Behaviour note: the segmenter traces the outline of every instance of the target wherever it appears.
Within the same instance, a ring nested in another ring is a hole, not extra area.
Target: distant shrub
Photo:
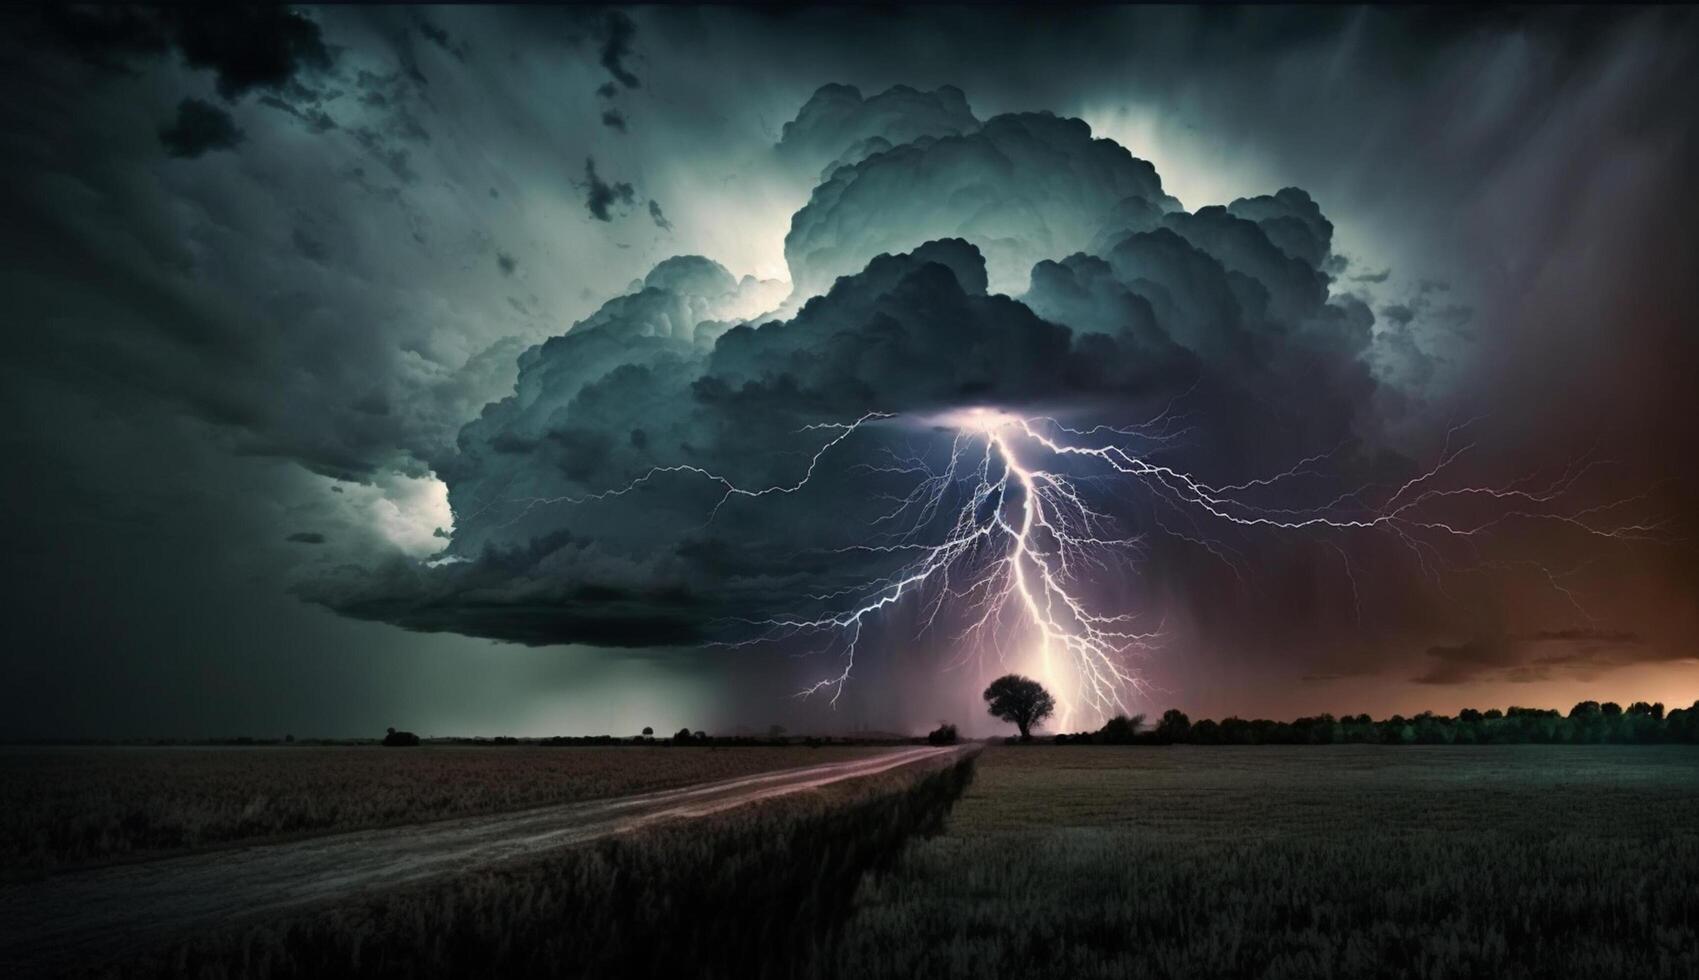
[[[392,727],[387,729],[387,733],[382,742],[383,746],[401,747],[417,746],[421,744],[420,736],[406,731],[399,731]]]
[[[927,739],[929,744],[937,746],[956,744],[959,740],[957,726],[949,723],[941,723],[939,727],[928,734]]]
[[[1168,709],[1162,716],[1155,729],[1155,734],[1160,741],[1167,743],[1184,742],[1190,733],[1191,725],[1188,715],[1177,709]]]
[[[1118,714],[1105,723],[1099,733],[1099,739],[1105,744],[1125,745],[1133,743],[1144,723],[1144,714],[1129,717],[1124,714]]]

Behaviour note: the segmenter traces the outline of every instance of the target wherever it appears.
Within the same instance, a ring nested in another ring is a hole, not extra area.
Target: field
[[[849,781],[693,820],[677,821],[418,887],[374,893],[320,912],[270,919],[254,918],[116,963],[90,965],[92,975],[164,977],[573,977],[676,976],[737,978],[790,977],[817,971],[834,925],[844,919],[858,882],[901,852],[905,839],[937,830],[974,773],[971,755]]]
[[[1144,748],[1031,746],[989,749],[943,836],[912,844],[890,871],[865,879],[823,975],[846,977],[1368,977],[1699,976],[1699,750],[1685,746],[1274,747]]]
[[[833,784],[699,818],[667,821],[579,846],[278,915],[249,915],[93,971],[120,976],[661,976],[869,978],[1092,977],[1699,977],[1699,750],[1691,746],[1031,746],[993,746],[972,757]],[[12,853],[82,854],[85,862],[229,840],[295,835],[577,800],[856,757],[871,748],[559,748],[18,750],[3,755],[1,800]],[[177,837],[147,837],[142,827],[181,826]],[[69,824],[63,833],[39,829],[49,818]]]
[[[241,841],[368,828],[631,794],[785,768],[855,758],[875,750],[849,747],[753,747],[743,748],[647,747],[427,747],[395,749],[368,746],[261,748],[0,748],[0,865],[11,875]]]

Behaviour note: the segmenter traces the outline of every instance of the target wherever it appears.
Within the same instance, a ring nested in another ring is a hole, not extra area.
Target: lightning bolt
[[[1100,611],[1086,594],[1092,584],[1133,569],[1146,543],[1092,503],[1091,489],[1142,490],[1158,531],[1200,546],[1240,574],[1245,562],[1213,529],[1231,527],[1278,532],[1387,533],[1411,551],[1424,575],[1437,582],[1447,562],[1437,543],[1448,539],[1471,546],[1477,537],[1514,520],[1553,522],[1593,536],[1621,539],[1651,537],[1659,525],[1609,519],[1628,500],[1567,512],[1561,502],[1600,461],[1582,461],[1542,484],[1530,478],[1503,486],[1446,485],[1445,478],[1475,445],[1464,437],[1471,422],[1452,428],[1435,464],[1396,487],[1357,486],[1306,509],[1259,504],[1262,494],[1324,471],[1335,451],[1303,458],[1278,474],[1215,485],[1150,456],[1187,431],[1170,406],[1142,425],[1073,429],[1048,416],[1023,416],[985,407],[959,410],[917,420],[950,434],[950,451],[943,465],[885,450],[880,462],[857,464],[851,469],[913,484],[871,523],[864,540],[835,551],[896,559],[895,572],[810,598],[827,612],[735,622],[750,632],[730,647],[826,636],[825,653],[837,653],[840,668],[798,692],[800,698],[826,694],[835,706],[850,681],[864,632],[876,615],[911,600],[920,610],[920,632],[931,629],[946,612],[967,624],[952,639],[966,656],[992,651],[1005,660],[1015,646],[1059,700],[1059,721],[1066,727],[1076,710],[1103,718],[1149,692],[1134,662],[1163,639],[1163,625],[1145,626],[1137,613]],[[658,466],[618,488],[579,497],[529,498],[517,519],[539,505],[616,498],[669,475],[708,480],[724,490],[708,515],[709,522],[730,502],[799,493],[822,474],[826,456],[860,431],[898,418],[897,414],[871,411],[852,422],[811,424],[802,431],[830,432],[797,480],[752,489],[699,466]],[[1443,517],[1444,508],[1461,502],[1488,505],[1489,512],[1469,520]],[[1360,619],[1360,600],[1348,553],[1332,540],[1322,541],[1342,557]],[[1575,594],[1543,567],[1546,577],[1572,602]]]

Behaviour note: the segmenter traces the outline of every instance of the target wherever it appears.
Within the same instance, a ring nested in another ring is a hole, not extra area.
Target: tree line
[[[1471,745],[1476,744],[1626,744],[1699,743],[1699,703],[1666,712],[1663,703],[1635,702],[1625,709],[1616,702],[1579,701],[1566,715],[1555,709],[1516,707],[1484,710],[1464,709],[1454,716],[1425,712],[1409,717],[1396,714],[1378,721],[1365,714],[1337,716],[1328,713],[1286,721],[1232,717],[1192,722],[1184,712],[1169,708],[1154,725],[1147,725],[1144,716],[1117,715],[1097,731],[1057,735],[1057,743],[1092,744],[1296,745],[1309,744]]]

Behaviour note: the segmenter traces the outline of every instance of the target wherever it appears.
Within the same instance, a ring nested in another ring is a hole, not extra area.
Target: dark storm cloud
[[[888,569],[886,559],[832,558],[898,489],[888,477],[855,478],[856,467],[918,435],[900,427],[871,432],[854,447],[839,478],[767,508],[727,507],[706,527],[717,484],[685,473],[655,479],[625,493],[576,505],[560,501],[613,491],[656,466],[697,466],[751,487],[792,481],[815,441],[807,428],[882,411],[917,419],[975,404],[1041,411],[1087,406],[1107,422],[1190,392],[1210,407],[1222,457],[1256,459],[1370,435],[1374,383],[1361,359],[1374,319],[1361,302],[1330,298],[1321,264],[1330,256],[1332,227],[1310,196],[1295,188],[1192,214],[1178,211],[1152,168],[1074,120],[1037,115],[993,118],[969,137],[922,138],[836,170],[809,206],[831,209],[829,225],[860,236],[833,244],[833,264],[872,255],[784,321],[739,320],[760,286],[697,256],[658,265],[639,288],[522,357],[518,387],[461,432],[459,454],[438,466],[458,518],[450,563],[424,577],[396,568],[365,577],[336,573],[308,586],[304,594],[349,614],[429,631],[450,630],[528,643],[666,644],[712,638],[730,621],[775,615]],[[1106,250],[1039,262],[1021,299],[991,293],[984,247],[999,249],[1007,264],[1095,240]],[[984,179],[1021,192],[1020,201],[985,218],[985,205],[917,205],[938,188],[972,187]],[[895,235],[935,239],[896,254],[881,254],[865,230],[896,219],[906,223]],[[818,227],[823,220],[805,208],[793,228]],[[885,190],[844,193],[844,185],[864,180]],[[1033,189],[1073,187],[1076,198]],[[1106,205],[1093,217],[1080,198]],[[938,236],[966,228],[972,240]]]
[[[504,276],[512,276],[516,270],[518,264],[516,259],[507,253],[498,251],[496,258],[497,264],[499,269]]]
[[[203,100],[186,97],[179,103],[174,121],[159,130],[160,141],[170,155],[181,158],[196,158],[211,150],[231,150],[236,148],[244,138],[244,134],[227,111]]]
[[[1415,318],[1415,313],[1408,305],[1398,304],[1393,304],[1380,308],[1379,314],[1391,322],[1401,326],[1410,324]]]
[[[660,230],[669,232],[673,230],[673,223],[666,217],[662,208],[658,201],[650,199],[648,203],[648,211],[653,222]]]
[[[176,22],[176,40],[185,61],[192,66],[214,70],[220,94],[232,99],[257,87],[278,88],[295,77],[302,68],[325,69],[332,59],[315,21],[284,7],[268,5],[251,6],[218,4],[203,8],[182,8]]]
[[[288,535],[286,540],[293,543],[317,545],[323,544],[328,540],[324,534],[317,532],[295,532]]]
[[[627,122],[624,114],[615,109],[604,109],[601,115],[602,124],[606,127],[624,133],[627,129]]]
[[[1459,684],[1476,680],[1492,673],[1517,666],[1521,663],[1521,655],[1508,640],[1501,638],[1479,638],[1456,644],[1430,646],[1426,653],[1431,662],[1426,670],[1411,679],[1418,683],[1436,685]]]
[[[1431,685],[1456,685],[1491,679],[1526,684],[1566,676],[1587,680],[1621,667],[1692,659],[1691,654],[1647,644],[1641,635],[1632,631],[1592,628],[1570,628],[1558,630],[1542,630],[1520,635],[1497,635],[1478,637],[1461,643],[1434,645],[1427,649],[1428,667],[1410,679],[1417,683]]]
[[[450,54],[458,61],[465,62],[469,54],[469,47],[463,42],[454,40],[446,30],[428,19],[421,19],[418,25],[419,33],[438,48]]]
[[[604,181],[597,173],[594,158],[586,158],[585,169],[585,206],[592,218],[604,222],[611,222],[613,217],[612,208],[632,205],[635,196],[632,184],[618,181]]]
[[[810,152],[830,165],[785,239],[796,294],[775,317],[735,317],[737,280],[707,259],[670,259],[633,292],[523,356],[515,396],[487,408],[438,468],[458,518],[449,563],[422,577],[405,567],[328,575],[304,587],[303,595],[356,617],[533,644],[665,645],[739,636],[739,622],[830,611],[821,599],[894,570],[888,558],[843,553],[906,486],[857,465],[937,448],[936,438],[897,423],[872,426],[836,458],[834,475],[795,495],[715,508],[724,488],[690,471],[631,482],[658,467],[696,467],[751,487],[792,484],[818,444],[807,428],[886,411],[914,420],[976,404],[1037,412],[1064,411],[1085,424],[1119,424],[1180,403],[1196,434],[1164,457],[1197,473],[1262,475],[1322,452],[1337,486],[1396,485],[1418,472],[1385,438],[1403,378],[1377,374],[1377,337],[1410,338],[1419,320],[1459,324],[1468,314],[1433,302],[1439,290],[1420,284],[1383,325],[1363,298],[1333,290],[1344,264],[1334,251],[1335,222],[1312,195],[1296,186],[1185,212],[1150,164],[1076,120],[1038,112],[996,116],[939,136],[939,105],[967,107],[964,96],[903,90],[892,100],[823,88],[780,137],[780,154]],[[1431,629],[1440,600],[1421,579],[1422,563],[1392,537],[1231,534],[1232,564],[1196,540],[1219,532],[1151,501],[1110,495],[1117,519],[1150,535],[1140,583],[1096,582],[1109,593],[1133,592],[1190,633],[1230,644],[1329,645],[1364,632],[1364,602],[1373,603],[1369,628],[1386,637]],[[1497,638],[1433,647],[1419,683],[1450,684],[1498,676],[1576,675],[1634,661],[1587,645],[1527,658],[1530,640]],[[919,132],[903,143],[869,139],[858,106],[896,106],[878,125]],[[1378,657],[1309,676],[1368,677],[1385,672]],[[1427,356],[1410,341],[1402,369],[1408,378]],[[1247,595],[1245,567],[1269,584]]]
[[[628,15],[621,11],[613,10],[606,14],[603,27],[603,37],[600,50],[600,64],[627,89],[639,88],[641,83],[637,76],[630,71],[625,62],[631,55],[631,48],[637,32],[636,25]]]
[[[232,100],[256,88],[279,89],[306,69],[321,70],[331,67],[332,55],[315,20],[286,7],[263,4],[207,4],[155,8],[49,5],[42,12],[52,32],[81,58],[106,67],[128,67],[135,59],[156,57],[175,49],[189,66],[214,72],[219,94]]]
[[[267,95],[257,99],[259,104],[285,113],[297,119],[313,134],[323,134],[339,127],[336,121],[324,110],[313,104],[299,105],[277,96]]]
[[[433,256],[428,232],[473,241],[456,220],[419,208],[408,191],[432,177],[432,194],[457,197],[426,125],[432,111],[385,48],[347,49],[323,72],[318,25],[286,10],[206,11],[213,24],[184,28],[185,8],[63,10],[83,49],[66,50],[63,30],[49,31],[41,10],[11,9],[0,15],[8,25],[5,130],[17,139],[3,165],[9,191],[8,287],[24,320],[48,315],[65,327],[23,359],[21,372],[77,387],[125,412],[164,404],[208,427],[218,445],[239,457],[289,460],[319,474],[363,482],[386,480],[397,471],[421,478],[474,409],[511,382],[514,349],[484,357],[501,336],[525,329],[505,307],[478,315],[493,328],[483,336],[461,316],[445,316],[417,281],[453,279],[462,255]],[[197,80],[200,88],[253,92],[266,111],[228,109],[180,91]],[[173,56],[181,30],[196,43],[219,45],[206,77]],[[100,291],[56,292],[66,262],[103,282]],[[339,18],[345,33],[386,12],[317,11],[314,17]],[[465,193],[485,202],[489,175],[479,174]],[[241,166],[225,153],[241,136]],[[108,202],[105,210],[88,208],[86,194]],[[338,544],[371,538],[337,533]],[[460,296],[478,296],[477,288],[461,283]],[[142,177],[145,158],[162,168]],[[469,215],[481,231],[489,217]],[[330,111],[350,124],[339,131]],[[301,128],[324,139],[301,140]]]

